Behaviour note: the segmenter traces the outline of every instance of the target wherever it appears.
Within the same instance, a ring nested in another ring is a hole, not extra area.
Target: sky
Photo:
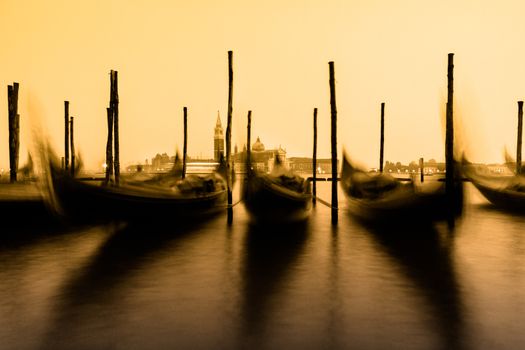
[[[516,147],[517,101],[525,98],[525,3],[521,1],[319,0],[215,1],[110,0],[74,1],[0,0],[0,86],[20,82],[19,109],[21,121],[21,164],[25,161],[37,133],[46,137],[59,155],[63,154],[63,128],[64,100],[70,101],[70,114],[75,117],[75,146],[89,169],[101,169],[104,162],[107,133],[106,108],[109,102],[109,70],[117,70],[119,74],[121,165],[142,162],[158,153],[172,154],[183,145],[183,106],[188,107],[188,154],[209,159],[213,156],[213,131],[218,111],[226,127],[228,92],[228,70],[227,51],[232,49],[234,75],[232,144],[241,147],[245,143],[247,112],[252,109],[252,139],[260,138],[267,148],[283,147],[289,156],[311,156],[313,109],[318,108],[318,157],[330,157],[329,60],[335,63],[339,155],[344,147],[352,159],[367,167],[378,167],[379,156],[380,104],[386,102],[385,160],[407,163],[420,158],[444,160],[444,120],[447,80],[447,53],[455,53],[454,112],[458,149],[464,150],[474,162],[502,162],[505,145],[514,154]],[[0,99],[0,146],[0,167],[8,168],[7,92]]]

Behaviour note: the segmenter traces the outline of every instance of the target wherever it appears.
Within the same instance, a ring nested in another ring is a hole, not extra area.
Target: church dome
[[[258,137],[255,143],[253,144],[252,149],[254,151],[264,151],[265,149],[265,148],[264,144],[262,144],[259,137]]]

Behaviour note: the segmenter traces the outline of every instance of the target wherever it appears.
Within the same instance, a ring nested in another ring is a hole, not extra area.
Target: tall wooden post
[[[248,167],[246,170],[246,174],[250,175],[251,171],[251,117],[252,111],[250,110],[248,111],[247,122],[247,146],[246,151],[247,149],[246,160],[246,166]]]
[[[13,84],[8,86],[8,107],[9,145],[10,174],[10,182],[16,182],[17,178],[17,174],[19,157],[19,128],[20,130],[19,121],[20,118],[18,112],[18,97],[19,85],[16,81]]]
[[[448,80],[447,87],[448,92],[446,110],[446,134],[445,147],[446,169],[446,193],[448,201],[450,213],[449,218],[449,225],[454,226],[454,215],[457,209],[455,202],[455,183],[454,174],[455,176],[453,147],[454,139],[453,110],[453,85],[454,79],[453,74],[454,70],[453,53],[448,53],[448,63],[447,76]]]
[[[71,176],[74,177],[75,175],[75,157],[74,136],[74,117],[70,117],[70,134],[69,132],[70,137],[70,141],[71,159],[71,169],[70,167]]]
[[[111,93],[110,106],[112,110],[113,114],[114,130],[114,171],[115,183],[118,187],[120,176],[120,164],[119,141],[119,111],[118,78],[118,72],[111,70]]]
[[[232,178],[231,173],[232,169],[231,154],[232,111],[233,107],[233,51],[228,51],[228,74],[229,78],[228,101],[227,121],[226,138],[226,160],[228,172],[227,184],[228,216],[228,223],[232,223],[233,219],[232,198]]]
[[[69,158],[70,160],[69,150],[69,101],[64,101],[64,155],[64,170],[67,172],[69,168]]]
[[[183,107],[183,156],[182,177],[182,179],[184,179],[186,174],[187,160],[187,107]]]
[[[380,152],[379,169],[380,173],[383,173],[384,145],[384,120],[385,102],[381,103],[381,122],[380,141]]]
[[[314,206],[316,203],[316,198],[317,188],[316,184],[317,172],[317,112],[317,108],[314,108],[313,117],[313,147],[312,170],[312,176],[313,180],[312,193],[312,200]]]
[[[522,156],[522,138],[523,116],[523,101],[518,101],[518,120],[517,141],[516,163],[516,174],[521,174]]]
[[[113,174],[113,112],[111,108],[107,108],[107,119],[108,133],[106,149],[106,166],[105,173],[106,171],[105,177],[106,175],[105,181],[107,185],[111,181],[111,177]]]
[[[419,160],[420,172],[420,180],[423,184],[424,180],[424,158],[420,158]]]
[[[332,202],[331,204],[332,208],[331,212],[332,224],[337,224],[338,220],[338,205],[337,182],[338,173],[337,170],[337,113],[336,104],[335,83],[334,62],[330,60],[329,65],[329,76],[330,94],[331,116],[331,146],[332,168]]]

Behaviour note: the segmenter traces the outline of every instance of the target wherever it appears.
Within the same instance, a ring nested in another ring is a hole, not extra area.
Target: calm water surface
[[[233,226],[227,227],[225,215],[191,228],[180,228],[168,217],[159,219],[166,228],[132,227],[121,224],[51,230],[35,229],[33,237],[22,240],[0,240],[0,349],[223,349],[242,348],[275,349],[309,349],[332,348],[361,349],[513,349],[525,347],[525,218],[494,211],[469,183],[467,213],[452,233],[444,225],[411,230],[400,228],[380,231],[365,227],[346,213],[344,196],[340,193],[341,210],[337,229],[330,226],[330,209],[318,204],[306,225],[280,228],[263,228],[250,226],[242,204],[235,207]],[[329,183],[320,183],[320,198],[329,199]]]

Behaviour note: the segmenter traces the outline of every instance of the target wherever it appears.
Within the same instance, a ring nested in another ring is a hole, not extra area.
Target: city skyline
[[[444,159],[442,120],[444,115],[447,53],[455,52],[455,113],[457,134],[462,136],[458,145],[468,151],[473,161],[488,162],[502,161],[502,148],[516,149],[516,101],[525,99],[525,51],[518,45],[525,30],[521,15],[525,5],[518,1],[505,1],[502,5],[486,1],[446,1],[430,4],[407,0],[394,3],[379,1],[270,1],[262,3],[237,1],[185,3],[160,0],[146,3],[115,0],[80,3],[52,0],[46,2],[6,0],[0,4],[0,27],[6,35],[1,39],[4,54],[0,59],[0,82],[5,86],[15,81],[20,83],[19,109],[21,118],[20,164],[24,163],[32,138],[32,129],[39,129],[59,154],[63,150],[63,100],[70,100],[70,114],[75,117],[76,145],[89,169],[105,161],[106,109],[109,99],[109,70],[119,70],[121,164],[144,159],[159,149],[168,150],[182,149],[182,108],[188,106],[188,153],[211,155],[209,140],[218,109],[224,124],[227,113],[227,51],[232,49],[234,76],[232,145],[242,145],[246,137],[246,116],[249,109],[253,111],[252,134],[265,139],[269,146],[285,145],[289,154],[301,156],[311,151],[313,107],[319,108],[318,153],[321,158],[330,155],[330,123],[328,77],[328,61],[335,61],[338,119],[338,152],[345,148],[357,161],[374,167],[379,153],[379,119],[381,101],[386,103],[385,158],[407,162],[418,157]],[[7,126],[0,129],[0,166],[8,165]],[[7,101],[4,97],[0,101],[0,116],[7,120]]]

